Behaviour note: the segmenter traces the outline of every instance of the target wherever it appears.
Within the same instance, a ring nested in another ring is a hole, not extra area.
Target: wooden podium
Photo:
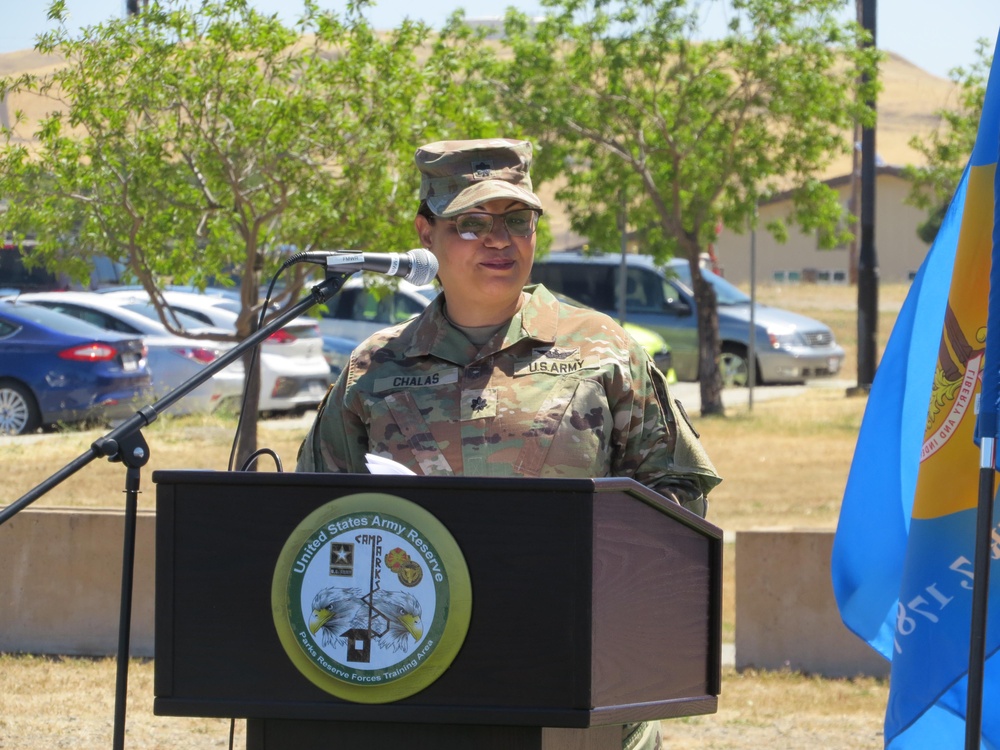
[[[157,486],[155,657],[154,712],[159,715],[247,718],[248,750],[299,748],[312,744],[383,747],[397,741],[408,748],[619,749],[622,723],[715,712],[720,691],[722,538],[720,529],[629,479],[534,479],[183,471],[158,471],[152,477]],[[417,505],[438,520],[456,540],[467,565],[472,593],[471,617],[462,647],[442,675],[417,693],[394,702],[373,704],[341,700],[305,678],[288,657],[276,633],[271,600],[272,578],[284,545],[303,519],[332,500],[360,493],[385,493]]]

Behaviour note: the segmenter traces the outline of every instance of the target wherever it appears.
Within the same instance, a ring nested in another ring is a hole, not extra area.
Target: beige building
[[[925,137],[942,124],[938,110],[955,108],[958,104],[955,84],[932,75],[890,51],[879,69],[883,88],[879,95],[876,140],[879,162],[892,166],[881,166],[877,169],[875,207],[875,246],[880,280],[889,283],[907,281],[917,271],[929,248],[916,234],[916,227],[926,218],[925,213],[904,203],[910,185],[901,175],[901,165],[924,163],[923,156],[909,145],[913,136]],[[820,283],[847,283],[850,264],[850,249],[819,250],[816,236],[790,228],[788,242],[779,245],[766,231],[758,230],[756,238],[756,276],[758,283],[784,283],[813,279]],[[748,283],[750,272],[750,235],[737,233],[727,227],[716,244],[715,250],[726,277],[738,284]],[[848,208],[851,192],[851,154],[845,154],[837,158],[823,176],[840,193],[842,206]],[[788,196],[779,196],[777,200],[760,207],[759,227],[788,212]]]
[[[876,175],[875,220],[875,248],[880,280],[887,282],[904,282],[910,280],[921,264],[930,247],[916,235],[917,226],[926,219],[926,213],[905,203],[910,184],[903,177],[899,167],[879,166]],[[791,226],[787,243],[780,244],[764,229],[759,229],[755,236],[756,277],[757,283],[849,283],[851,264],[851,248],[846,245],[834,249],[820,250],[816,233],[806,234]],[[727,229],[722,232],[714,247],[718,263],[725,277],[738,285],[749,283],[751,262],[751,233],[737,234]],[[787,216],[791,202],[786,195],[759,208],[759,227],[763,227],[775,219]],[[850,204],[851,188],[850,175],[827,180],[828,184],[838,190],[845,211]]]

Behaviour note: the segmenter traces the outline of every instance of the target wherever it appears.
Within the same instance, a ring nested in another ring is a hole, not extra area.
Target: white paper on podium
[[[374,454],[366,453],[366,466],[371,474],[390,475],[415,475],[415,473],[403,465],[391,459],[385,458]]]

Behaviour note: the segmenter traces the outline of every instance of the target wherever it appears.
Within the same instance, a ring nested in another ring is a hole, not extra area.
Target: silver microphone
[[[394,276],[402,277],[407,281],[416,285],[423,285],[431,282],[438,273],[438,259],[426,249],[418,248],[402,254],[396,253],[367,253],[344,251],[327,251],[305,252],[295,258],[296,262],[309,262],[325,265],[328,271],[339,273],[351,273],[359,271],[369,271]]]

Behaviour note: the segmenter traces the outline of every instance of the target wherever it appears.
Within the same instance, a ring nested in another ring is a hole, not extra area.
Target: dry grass
[[[727,668],[723,675],[723,689],[717,714],[671,720],[663,724],[664,745],[672,750],[756,750],[768,746],[785,750],[875,750],[882,747],[881,718],[887,695],[886,682],[872,679],[829,680],[787,672],[735,671]],[[0,749],[19,750],[67,747],[76,750],[106,750],[113,742],[115,660],[0,656]],[[199,750],[228,747],[231,721],[223,719],[160,717],[152,715],[153,662],[136,660],[130,664],[125,746],[133,750]],[[245,746],[245,722],[235,721],[235,747]]]
[[[834,528],[858,431],[867,401],[865,397],[848,397],[844,383],[857,383],[857,299],[854,287],[801,285],[797,286],[764,286],[758,290],[758,300],[813,316],[830,325],[846,353],[842,379],[826,388],[812,388],[798,397],[755,401],[752,412],[745,407],[728,410],[728,419],[696,419],[696,426],[724,481],[713,493],[709,519],[728,531],[779,525],[815,528]],[[880,288],[879,350],[884,347],[908,287],[897,283]]]
[[[77,750],[105,750],[113,745],[116,668],[114,659],[59,658],[0,655],[0,748],[12,750],[28,750],[65,747]],[[125,747],[149,750],[193,750],[197,748],[228,747],[230,721],[217,719],[160,717],[152,715],[153,681],[153,663],[149,661],[134,661],[130,664]]]
[[[227,470],[236,418],[212,418],[201,416],[172,417],[164,415],[142,431],[150,450],[150,461],[141,471],[141,486],[144,491],[139,500],[139,508],[153,510],[155,501],[152,473],[159,469],[188,469]],[[105,433],[104,428],[25,437],[0,437],[0,466],[4,479],[4,501],[9,502],[21,497],[49,474],[80,456],[89,453],[91,444]],[[122,465],[98,459],[34,503],[32,507],[123,507],[124,471]],[[277,453],[286,470],[293,470],[297,451],[312,415],[295,418],[280,418],[260,422],[258,441],[259,447],[269,447]],[[274,470],[273,460],[265,456],[260,459],[260,469],[267,471]]]
[[[865,398],[848,398],[842,389],[811,389],[801,396],[755,403],[752,414],[743,409],[730,415],[726,420],[704,419],[696,422],[704,444],[724,481],[711,495],[710,520],[728,531],[780,525],[831,529],[835,524],[858,429],[865,404]]]
[[[868,678],[830,680],[787,672],[735,671],[730,669],[723,672],[723,691],[718,712],[713,715],[690,717],[664,722],[663,727],[664,746],[670,750],[758,750],[763,747],[778,750],[874,750],[882,748],[882,716],[888,693],[887,682]]]
[[[835,387],[810,389],[798,397],[756,401],[753,410],[730,409],[728,419],[694,419],[709,452],[726,481],[713,493],[709,518],[728,532],[777,525],[833,529],[866,399],[846,396],[842,382]],[[718,714],[670,721],[663,726],[670,750],[717,748],[741,750],[769,745],[787,750],[822,747],[831,750],[881,748],[881,725],[887,694],[886,683],[874,679],[828,680],[796,674],[726,670]],[[0,748],[108,748],[112,732],[115,671],[113,660],[62,659],[0,656]],[[154,469],[226,469],[235,421],[164,417],[143,431],[151,449],[152,461],[143,471],[140,507],[152,509]],[[127,748],[222,748],[228,744],[229,721],[152,716],[152,663],[138,660],[131,666]],[[4,502],[12,502],[50,473],[85,452],[102,429],[27,438],[0,438],[0,465],[5,481]],[[759,299],[820,318],[832,326],[849,355],[843,378],[856,380],[856,292],[853,288],[806,286],[760,288]],[[99,459],[35,504],[41,506],[120,507],[124,475],[122,467]],[[260,425],[260,445],[274,449],[290,470],[309,418],[268,420]],[[723,632],[725,641],[734,640],[734,545],[728,544],[724,572]],[[880,345],[884,344],[906,289],[902,285],[880,289]],[[237,722],[237,746],[242,746],[242,722]]]
[[[794,673],[747,670],[741,673],[725,668],[718,713],[670,721],[664,723],[664,736],[671,750],[718,748],[728,750],[755,750],[768,744],[788,750],[822,747],[828,750],[858,750],[882,748],[881,729],[888,688],[885,681],[866,678],[832,680]],[[25,655],[0,655],[0,748],[14,750],[57,747],[102,750],[112,745],[116,668],[114,659],[54,658]],[[191,717],[163,717],[153,715],[153,661],[133,660],[129,667],[126,747],[136,750],[187,750],[229,746],[229,720]],[[732,641],[734,559],[729,548],[725,562],[725,638]],[[244,747],[245,723],[235,721],[235,747]]]

